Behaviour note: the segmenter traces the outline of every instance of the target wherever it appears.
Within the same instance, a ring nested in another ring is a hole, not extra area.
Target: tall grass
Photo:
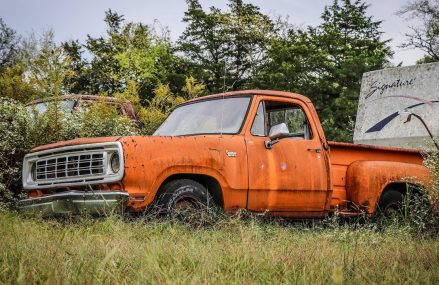
[[[415,236],[403,228],[389,227],[381,232],[372,227],[365,226],[355,229],[348,224],[329,227],[295,224],[284,225],[271,222],[260,222],[254,219],[223,218],[214,225],[194,228],[189,224],[157,220],[146,222],[139,219],[129,222],[116,217],[99,220],[66,221],[31,219],[21,217],[12,213],[0,213],[0,282],[4,284],[190,284],[378,284],[439,284],[439,240]]]

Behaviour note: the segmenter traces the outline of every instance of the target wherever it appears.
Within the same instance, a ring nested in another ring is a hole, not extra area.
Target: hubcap
[[[387,206],[384,212],[386,216],[396,216],[400,214],[400,205],[398,204],[391,204]]]
[[[179,211],[184,210],[188,210],[195,209],[195,201],[191,201],[191,199],[181,199],[176,202],[175,203],[173,209]]]

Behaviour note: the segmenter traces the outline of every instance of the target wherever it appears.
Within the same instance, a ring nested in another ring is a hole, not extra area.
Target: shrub
[[[159,127],[169,114],[175,107],[177,105],[184,102],[184,98],[174,95],[171,91],[168,85],[159,85],[154,91],[155,96],[147,102],[148,107],[146,108],[142,107],[138,108],[138,118],[140,123],[142,127],[141,133],[144,135],[149,135],[153,134],[155,130]]]
[[[24,154],[31,148],[32,144],[28,138],[28,133],[30,120],[29,115],[24,107],[16,101],[9,99],[0,98],[0,132],[1,136],[0,143],[0,208],[9,207],[15,201],[16,193],[18,193],[20,189],[21,173],[21,165]]]
[[[13,207],[20,193],[21,187],[21,168],[24,155],[32,148],[39,145],[82,137],[114,136],[133,135],[138,133],[134,122],[127,117],[118,115],[115,109],[102,102],[97,102],[93,104],[86,110],[71,113],[61,110],[60,104],[56,100],[48,105],[47,111],[41,115],[35,110],[28,110],[20,103],[11,99],[0,98],[0,132],[1,136],[0,145],[0,208]]]
[[[205,86],[201,83],[197,82],[194,77],[190,76],[185,79],[185,84],[181,91],[181,96],[172,92],[168,84],[159,84],[154,90],[154,96],[142,104],[139,95],[139,87],[135,81],[129,81],[124,91],[116,94],[114,96],[123,100],[127,100],[131,102],[133,106],[139,122],[140,133],[143,135],[151,135],[159,127],[174,108],[185,101],[199,97],[205,94]]]
[[[439,225],[439,152],[434,152],[427,155],[424,161],[424,165],[428,168],[432,179],[432,184],[427,189],[430,197],[431,207],[433,214],[436,218]]]
[[[93,137],[116,136],[121,136],[134,135],[138,134],[135,124],[132,120],[124,116],[118,115],[116,110],[110,106],[104,101],[99,101],[92,105],[86,112],[78,113],[82,120],[81,128],[78,137]],[[71,115],[69,119],[73,119]],[[77,119],[73,118],[74,122]]]

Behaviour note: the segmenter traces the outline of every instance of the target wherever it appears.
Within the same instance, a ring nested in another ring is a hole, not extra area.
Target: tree
[[[325,7],[322,17],[323,23],[316,27],[309,27],[303,31],[290,26],[285,33],[279,37],[272,40],[268,52],[269,60],[258,73],[255,84],[264,88],[287,90],[304,94],[310,97],[318,110],[328,138],[344,141],[351,141],[362,77],[363,73],[383,68],[388,63],[388,59],[392,54],[387,40],[381,40],[380,21],[375,21],[367,13],[368,5],[359,0],[334,0],[333,5]]]
[[[186,78],[184,86],[183,86],[181,91],[185,94],[185,99],[190,100],[199,97],[203,95],[205,90],[205,86],[202,84],[195,81],[197,80],[193,77],[191,76]]]
[[[274,25],[268,17],[260,12],[258,7],[251,4],[247,4],[240,0],[229,0],[229,11],[224,12],[212,6],[209,12],[205,12],[197,0],[187,0],[188,8],[183,19],[188,25],[179,40],[178,50],[182,52],[187,60],[191,63],[190,68],[190,73],[203,81],[209,91],[214,92],[225,90],[235,90],[244,88],[248,85],[256,67],[260,62],[266,50],[268,42],[274,31]]]
[[[64,83],[73,73],[70,67],[71,65],[71,59],[61,45],[57,45],[54,40],[54,36],[52,31],[45,31],[39,40],[33,35],[23,41],[23,45],[20,60],[25,67],[24,77],[26,82],[36,91],[39,98],[63,95],[69,92],[68,91]]]
[[[26,69],[24,65],[20,61],[21,46],[20,45],[20,38],[16,36],[15,31],[8,27],[0,17],[0,97],[12,99],[24,102],[28,101],[35,93],[35,91],[24,79],[24,73]]]
[[[63,48],[54,42],[52,31],[46,31],[41,37],[37,39],[34,34],[25,39],[21,40],[19,50],[16,51],[14,61],[5,66],[0,74],[0,96],[9,98],[23,102],[28,102],[33,99],[38,98],[61,95],[67,93],[65,82],[72,73],[69,67],[70,63],[70,57],[65,53]]]
[[[91,93],[90,87],[91,83],[90,72],[88,63],[83,56],[84,51],[83,47],[78,40],[71,40],[73,41],[64,42],[62,45],[64,51],[70,59],[70,69],[72,73],[70,77],[66,78],[64,84],[68,90],[69,93],[78,94],[82,93],[87,94]]]
[[[163,35],[157,35],[152,27],[139,23],[125,22],[124,17],[110,10],[106,12],[105,22],[107,23],[107,37],[102,37],[94,38],[89,35],[85,45],[86,49],[92,56],[87,73],[89,84],[88,91],[92,93],[100,93],[104,92],[111,95],[117,92],[122,92],[128,85],[129,81],[135,81],[139,88],[139,92],[144,100],[151,96],[154,89],[159,85],[169,82],[174,74],[175,66],[178,62],[178,58],[173,53],[170,40],[165,31]],[[77,48],[73,52],[78,53]]]
[[[0,72],[0,97],[7,98],[26,103],[37,96],[37,91],[26,81],[25,76],[26,67],[22,63],[16,62],[15,64],[9,67],[4,68],[2,72]]]
[[[324,100],[318,100],[319,106],[322,112],[324,126],[330,138],[352,141],[352,122],[355,121],[362,76],[366,72],[383,68],[388,63],[388,59],[393,54],[388,45],[389,40],[381,40],[382,33],[380,29],[381,21],[374,21],[372,17],[367,15],[368,5],[359,0],[352,1],[348,0],[339,1],[335,0],[332,6],[326,7],[322,15],[323,23],[318,27],[314,38],[325,58],[323,62],[323,71],[319,79],[320,92],[315,94]]]
[[[412,18],[416,18],[421,21],[421,27],[411,27],[412,32],[407,34],[406,33],[407,42],[401,45],[404,47],[418,48],[426,52],[426,56],[418,62],[421,63],[434,62],[439,61],[439,0],[415,0],[417,1],[410,2],[403,8],[399,12],[400,15],[408,15]]]
[[[316,80],[316,76],[321,73],[319,69],[321,61],[324,59],[321,54],[315,52],[318,48],[306,30],[297,29],[289,24],[285,23],[284,28],[278,35],[270,40],[265,59],[263,64],[259,65],[256,72],[253,77],[253,85],[258,88],[280,90],[306,94],[308,85]]]
[[[4,22],[2,18],[0,18],[0,71],[5,68],[12,65],[17,58],[19,50],[19,39],[15,36],[15,31],[8,27]]]

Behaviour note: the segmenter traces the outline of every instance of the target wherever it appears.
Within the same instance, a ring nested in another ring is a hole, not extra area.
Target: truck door
[[[302,215],[304,211],[311,215],[314,211],[317,216],[324,211],[328,186],[328,172],[322,146],[315,127],[310,121],[311,116],[307,107],[303,102],[289,98],[273,100],[268,96],[259,98],[257,111],[250,128],[246,133],[246,141],[248,157],[249,183],[248,199],[247,206],[249,210],[254,211],[290,212],[289,215]],[[269,149],[265,146],[265,142],[269,141],[270,130],[280,129],[289,133],[290,137],[281,139]]]

